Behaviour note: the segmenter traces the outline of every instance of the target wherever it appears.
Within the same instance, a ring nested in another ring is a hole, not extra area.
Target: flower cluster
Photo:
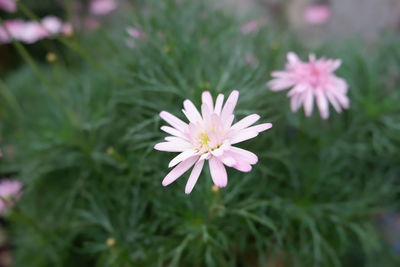
[[[35,21],[26,21],[18,19],[12,20],[6,20],[0,27],[0,43],[10,43],[14,39],[21,42],[30,44],[46,38],[61,34],[70,35],[72,31],[72,25],[68,23],[63,23],[59,18],[52,16],[48,16],[43,18],[40,23]]]

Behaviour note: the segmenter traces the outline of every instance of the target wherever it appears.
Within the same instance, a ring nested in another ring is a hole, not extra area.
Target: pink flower
[[[315,25],[327,23],[326,22],[330,19],[331,15],[331,10],[329,6],[325,5],[313,5],[306,8],[304,14],[305,20],[310,24],[315,24]]]
[[[322,118],[326,120],[329,116],[329,110],[328,103],[330,102],[336,111],[340,113],[342,109],[347,109],[349,106],[349,100],[347,96],[348,86],[345,80],[334,75],[334,71],[341,65],[341,60],[325,59],[317,59],[312,53],[309,57],[309,62],[302,62],[295,53],[290,52],[287,56],[288,60],[285,71],[276,71],[271,74],[273,78],[268,84],[272,91],[279,91],[291,88],[287,95],[291,98],[291,109],[295,113],[303,104],[306,116],[312,116],[314,98]]]
[[[17,3],[16,5],[17,0],[0,0],[0,9],[2,9],[6,11],[6,12],[10,12],[12,13],[16,11],[17,9]]]
[[[129,36],[134,37],[132,38],[142,40],[146,38],[146,37],[138,28],[134,27],[128,27],[126,30]]]
[[[0,43],[10,43],[11,41],[10,35],[16,40],[25,43],[29,44],[34,43],[42,39],[51,37],[58,34],[63,34],[65,25],[59,18],[53,16],[49,16],[42,19],[40,23],[33,21],[13,20],[9,20],[5,21],[3,25],[0,25]]]
[[[259,29],[260,25],[259,21],[255,20],[252,20],[244,24],[241,28],[242,33],[247,34],[257,31]]]
[[[11,42],[10,35],[16,40],[26,43],[33,43],[43,38],[43,36],[45,33],[44,29],[38,23],[34,22],[26,22],[22,20],[6,20],[3,25],[0,25],[0,43],[7,43]]]
[[[14,180],[9,180],[5,179],[7,180],[1,180],[0,183],[0,214],[4,214],[8,209],[9,207],[13,205],[15,200],[19,198],[21,193],[22,183],[18,181]]]
[[[160,117],[173,127],[163,125],[160,129],[171,135],[165,138],[166,142],[156,144],[154,148],[159,151],[176,152],[181,152],[169,162],[169,167],[175,167],[167,175],[162,182],[163,186],[169,185],[194,166],[186,185],[185,192],[187,195],[191,192],[197,181],[206,160],[208,160],[211,175],[213,182],[216,186],[221,188],[226,186],[228,181],[227,173],[224,165],[234,168],[242,172],[247,172],[251,171],[253,165],[257,163],[258,159],[254,153],[234,146],[236,144],[255,137],[261,132],[270,129],[272,126],[271,122],[252,126],[255,122],[259,120],[260,116],[256,114],[249,115],[238,122],[232,125],[234,118],[233,112],[239,97],[239,91],[233,91],[223,106],[224,94],[219,94],[214,105],[212,95],[207,91],[202,94],[201,114],[190,100],[185,100],[183,103],[184,109],[182,110],[189,121],[188,124],[171,114],[165,111],[160,112]]]
[[[59,34],[61,31],[62,33],[63,26],[63,22],[58,18],[54,16],[47,16],[41,20],[41,23],[44,28],[48,34],[54,35],[55,34]]]
[[[105,15],[111,12],[117,7],[117,3],[116,0],[91,0],[89,9],[91,14],[96,15]]]

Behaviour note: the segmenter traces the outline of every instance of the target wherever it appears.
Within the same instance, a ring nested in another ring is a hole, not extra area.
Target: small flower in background
[[[22,187],[22,183],[18,181],[14,180],[5,179],[0,181],[0,214],[4,214],[14,203],[20,196]]]
[[[328,22],[331,16],[331,8],[327,5],[311,5],[313,6],[308,6],[305,10],[304,15],[305,21],[310,24],[318,25],[320,24],[324,24]]]
[[[135,27],[128,27],[126,30],[127,34],[132,38],[127,38],[126,41],[126,45],[131,48],[135,48],[136,46],[136,40],[145,40],[146,38],[146,37],[142,32],[142,31]]]
[[[156,144],[154,148],[159,151],[174,152],[180,152],[180,154],[170,161],[169,167],[177,166],[169,172],[162,182],[163,186],[169,185],[181,176],[194,165],[185,189],[185,193],[190,194],[197,181],[207,159],[208,161],[212,179],[215,185],[220,188],[225,187],[228,181],[227,173],[224,165],[234,168],[242,172],[247,172],[251,171],[253,165],[257,163],[258,157],[252,152],[233,146],[238,143],[254,138],[260,133],[271,128],[272,123],[265,123],[254,126],[251,126],[261,118],[256,114],[249,115],[238,122],[232,125],[234,118],[233,112],[239,97],[239,92],[235,90],[230,95],[223,106],[224,94],[219,94],[214,105],[211,94],[207,91],[203,92],[202,97],[201,114],[190,100],[185,100],[183,103],[184,107],[183,112],[189,121],[189,125],[171,114],[165,111],[160,112],[160,117],[173,127],[163,126],[160,129],[172,135],[165,138],[166,142]]]
[[[307,117],[312,115],[314,98],[322,118],[326,120],[329,116],[329,108],[328,103],[330,102],[336,111],[340,113],[342,109],[347,109],[349,106],[349,100],[347,96],[348,86],[345,80],[336,76],[333,72],[340,67],[342,61],[338,60],[321,58],[317,59],[312,53],[309,57],[309,62],[302,62],[295,53],[290,52],[287,56],[288,60],[285,71],[276,71],[271,74],[274,79],[267,84],[272,91],[279,91],[292,88],[287,94],[291,99],[291,108],[294,113],[303,105]]]
[[[254,32],[258,30],[260,26],[260,22],[256,20],[252,20],[244,24],[241,28],[242,33],[244,34],[248,34]]]
[[[49,16],[42,19],[40,23],[33,21],[25,21],[17,19],[13,20],[6,20],[0,27],[0,43],[9,43],[13,40],[10,37],[10,35],[16,40],[24,43],[31,44],[45,38],[49,38],[55,35],[62,34],[66,33],[69,34],[72,26],[68,23],[64,24],[59,18],[53,16]]]
[[[126,30],[129,36],[134,37],[132,38],[142,40],[146,38],[146,37],[138,28],[134,27],[128,27]]]
[[[91,0],[89,8],[89,12],[93,15],[99,15],[99,16],[108,14],[117,8],[117,1],[115,0]]]
[[[12,13],[16,12],[17,8],[17,0],[0,0],[0,9],[4,10],[4,11]]]
[[[53,35],[62,32],[63,26],[63,22],[58,18],[54,16],[47,16],[41,20],[41,24],[42,24],[44,28],[48,33]]]

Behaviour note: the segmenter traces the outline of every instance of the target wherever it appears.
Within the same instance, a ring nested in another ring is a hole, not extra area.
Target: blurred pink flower
[[[58,18],[54,16],[47,16],[41,20],[41,24],[42,24],[44,28],[47,32],[48,33],[53,35],[62,32],[63,26],[63,22]]]
[[[105,15],[113,11],[117,6],[117,1],[115,0],[91,0],[89,8],[89,12],[94,15]]]
[[[340,113],[342,109],[347,109],[349,106],[349,100],[347,96],[348,86],[345,80],[336,76],[333,72],[341,66],[341,60],[325,59],[326,58],[317,59],[312,53],[309,57],[309,62],[302,62],[295,53],[291,52],[287,55],[288,61],[285,71],[276,71],[271,74],[273,78],[268,84],[272,91],[279,91],[292,88],[287,94],[291,99],[291,109],[295,113],[303,104],[306,116],[311,116],[313,109],[314,98],[322,118],[326,120],[329,116],[329,108],[328,103],[330,102],[336,111]]]
[[[128,27],[126,30],[129,35],[135,39],[137,39],[142,40],[146,38],[144,34],[139,29],[135,27]]]
[[[316,25],[325,23],[330,19],[331,15],[331,8],[327,5],[313,5],[306,8],[304,14],[305,19],[307,23]]]
[[[0,0],[0,9],[2,9],[6,11],[6,12],[10,12],[12,13],[16,11],[17,9],[17,0]]]
[[[14,203],[14,201],[18,199],[20,196],[22,187],[22,183],[18,181],[5,179],[0,181],[0,214],[4,214]]]
[[[42,19],[40,23],[34,21],[12,20],[6,20],[0,27],[0,43],[7,43],[11,42],[10,34],[15,40],[22,42],[30,44],[38,41],[45,38],[48,38],[54,35],[62,34],[64,29],[64,25],[61,20],[53,16],[49,16]]]
[[[252,20],[244,24],[241,28],[242,33],[247,34],[254,32],[258,30],[260,26],[260,22],[256,20]]]
[[[270,129],[273,125],[270,123],[265,123],[254,126],[252,126],[255,122],[259,120],[260,116],[256,114],[249,115],[238,122],[232,125],[234,118],[233,112],[239,97],[239,92],[235,90],[230,95],[223,106],[224,94],[219,94],[214,105],[211,94],[207,91],[202,94],[201,114],[190,100],[185,100],[183,103],[184,109],[182,110],[189,121],[189,125],[171,114],[165,111],[160,112],[160,117],[173,127],[163,126],[160,129],[172,135],[165,138],[166,142],[156,144],[154,148],[159,151],[176,152],[181,153],[169,162],[169,168],[177,166],[169,172],[162,182],[163,186],[169,185],[181,176],[194,165],[186,185],[185,193],[190,194],[199,177],[205,161],[208,160],[210,170],[212,179],[215,185],[221,188],[226,186],[228,182],[227,172],[224,165],[234,168],[242,172],[247,172],[251,171],[253,165],[257,163],[258,159],[254,153],[234,146],[233,145],[255,137],[261,132]]]

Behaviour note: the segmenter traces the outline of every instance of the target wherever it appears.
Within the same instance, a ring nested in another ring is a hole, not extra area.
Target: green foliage
[[[0,171],[13,174],[25,182],[24,195],[10,217],[10,228],[15,248],[16,266],[256,266],[279,261],[288,266],[378,266],[396,266],[396,257],[391,257],[382,243],[374,226],[375,215],[379,212],[396,208],[400,170],[400,91],[398,87],[400,68],[400,40],[389,39],[368,51],[354,44],[319,49],[318,54],[341,58],[344,63],[338,74],[350,83],[351,109],[341,114],[332,114],[330,120],[322,121],[317,114],[307,120],[301,112],[294,114],[290,112],[285,94],[271,92],[266,87],[270,70],[283,68],[285,54],[292,50],[304,55],[309,52],[291,36],[275,33],[265,25],[256,33],[245,35],[240,32],[241,19],[199,1],[146,1],[128,14],[124,14],[109,28],[70,40],[61,40],[67,48],[56,63],[30,63],[34,71],[24,67],[0,84],[2,95],[0,114],[2,123],[3,147],[14,147],[17,155],[9,156],[6,148]],[[217,192],[212,191],[210,174],[204,170],[191,196],[183,193],[187,175],[165,189],[160,184],[168,171],[167,163],[174,156],[152,150],[153,145],[164,137],[158,113],[163,109],[179,116],[183,100],[188,98],[199,104],[201,92],[227,93],[236,88],[241,92],[237,111],[238,119],[252,113],[261,114],[263,122],[272,122],[275,127],[240,146],[259,154],[259,162],[251,173],[242,173],[229,170],[229,186]],[[134,48],[127,47],[125,28],[130,25],[137,27],[146,35],[146,40],[135,40]],[[257,59],[256,65],[245,62],[250,53]]]

